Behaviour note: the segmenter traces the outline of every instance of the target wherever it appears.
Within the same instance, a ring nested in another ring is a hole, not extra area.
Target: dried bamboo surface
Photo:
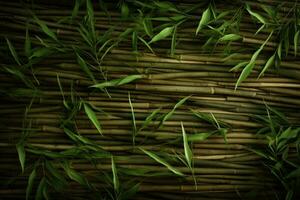
[[[185,0],[178,3],[131,1],[93,3],[82,0],[76,13],[76,4],[65,1],[42,2],[37,0],[33,3],[13,1],[0,2],[1,69],[0,78],[1,103],[0,108],[0,172],[1,178],[0,199],[6,199],[119,199],[260,199],[272,199],[297,198],[299,193],[296,189],[299,183],[300,99],[300,62],[298,49],[298,23],[295,28],[283,25],[292,23],[294,10],[298,9],[297,1],[224,1],[212,3]],[[253,56],[260,47],[264,49],[255,60],[252,71],[242,81],[243,69],[230,70],[241,62],[253,62]],[[216,39],[213,27],[225,22],[234,23],[236,19],[239,23],[238,28],[230,25],[223,34],[225,42]],[[198,23],[203,23],[206,11],[213,14],[215,8],[218,15],[230,11],[228,15],[204,25],[198,33]],[[270,22],[271,9],[276,9],[277,23]],[[261,73],[273,54],[277,57],[265,72]],[[184,15],[180,11],[186,11],[182,22],[172,18]],[[289,27],[288,40],[281,37]],[[260,26],[267,19],[266,25],[257,33]],[[173,29],[169,34],[159,32]],[[239,13],[232,18],[232,11]]]

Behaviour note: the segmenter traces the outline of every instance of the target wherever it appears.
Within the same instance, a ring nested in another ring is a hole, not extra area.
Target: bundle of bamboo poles
[[[0,198],[7,199],[202,199],[296,199],[299,195],[297,188],[299,181],[299,141],[300,77],[297,28],[284,25],[292,23],[294,10],[298,10],[298,2],[261,1],[201,2],[186,0],[177,3],[158,1],[128,1],[95,3],[81,0],[71,3],[67,1],[54,1],[48,4],[42,1],[28,2],[0,2],[1,70],[0,76],[1,96],[0,114],[1,181]],[[231,69],[241,63],[254,61],[252,68],[244,80],[240,79],[245,71]],[[296,32],[294,37],[282,38],[286,29]],[[260,77],[263,66],[269,67]],[[221,35],[218,40],[214,34],[219,31]],[[263,51],[253,59],[259,48]],[[295,45],[287,44],[291,38]],[[275,22],[270,20],[274,13]],[[271,62],[272,54],[276,59]]]

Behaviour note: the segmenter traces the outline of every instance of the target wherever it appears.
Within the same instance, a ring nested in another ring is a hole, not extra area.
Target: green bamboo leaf
[[[235,91],[237,88],[241,83],[242,82],[249,76],[253,69],[255,65],[255,63],[254,62],[250,63],[252,62],[248,63],[242,71],[237,81],[235,87]]]
[[[276,52],[279,59],[280,60],[281,60],[282,54],[282,41],[281,41],[278,46],[277,49],[277,51]]]
[[[82,175],[76,171],[70,168],[69,164],[66,162],[62,164],[62,166],[64,169],[66,173],[70,179],[75,181],[84,186],[88,185],[87,181],[86,180],[83,175]]]
[[[123,18],[127,18],[129,15],[129,8],[127,4],[126,3],[122,3],[121,8],[121,14]]]
[[[183,136],[184,150],[186,160],[189,167],[190,168],[192,168],[192,163],[193,155],[188,143],[188,138],[185,131],[183,124],[183,122],[181,122],[182,134]]]
[[[263,75],[265,71],[273,65],[274,65],[275,59],[276,54],[273,54],[268,60],[265,65],[263,69],[260,73],[258,77],[259,78]]]
[[[28,25],[26,28],[26,34],[25,39],[24,50],[25,54],[29,59],[31,55],[31,42],[29,34]]]
[[[11,43],[7,38],[5,38],[10,51],[14,59],[19,66],[21,66],[21,63],[14,47]]]
[[[127,84],[136,80],[139,79],[143,78],[143,75],[129,75],[125,77],[124,78],[116,79],[109,81],[97,84],[90,86],[91,87],[100,88],[98,89],[103,89],[107,87],[114,87],[122,85]]]
[[[141,148],[138,148],[142,151],[157,162],[165,166],[166,167],[175,174],[180,176],[184,176],[184,174],[182,173],[174,167],[172,166],[166,161],[160,157],[158,156],[153,152],[151,152]]]
[[[270,159],[269,155],[268,155],[264,152],[260,150],[252,149],[248,149],[251,151],[262,157],[266,159]]]
[[[241,73],[237,81],[235,87],[235,91],[237,88],[239,84],[240,86],[240,83],[246,79],[252,71],[255,65],[255,63],[260,53],[263,49],[267,42],[269,41],[273,34],[273,30],[269,35],[268,37],[257,51],[252,55],[251,59],[247,65],[245,67]]]
[[[191,135],[188,136],[188,141],[203,141],[207,138],[213,134],[214,133],[209,133],[206,132],[202,133],[198,133]]]
[[[146,18],[144,18],[142,24],[143,22],[143,27],[146,33],[149,37],[152,37],[153,35],[153,30],[152,21],[150,19]]]
[[[89,37],[92,44],[93,44],[92,48],[94,48],[94,44],[98,41],[96,41],[97,37],[97,34],[95,30],[95,26],[94,13],[92,1],[88,0],[87,1],[87,8],[88,30],[89,28],[88,33],[88,37]]]
[[[298,167],[298,168],[290,172],[286,177],[287,179],[292,178],[300,177],[300,167]]]
[[[288,189],[288,191],[285,197],[285,200],[292,200],[294,195],[294,190],[292,189]]]
[[[91,0],[87,0],[86,2],[87,12],[88,17],[90,24],[89,23],[90,27],[90,28],[94,27],[94,11],[93,7],[92,2]]]
[[[30,79],[23,74],[18,68],[14,67],[9,68],[7,67],[3,67],[3,69],[4,69],[8,72],[17,77],[19,80],[23,81],[23,82],[26,86],[30,88],[34,88],[34,86]]]
[[[129,187],[129,189],[125,191],[125,192],[120,195],[123,195],[119,198],[121,199],[132,199],[137,192],[139,191],[140,183],[136,183],[135,185]]]
[[[26,151],[27,151],[34,154],[41,155],[51,158],[55,159],[56,158],[62,158],[62,155],[60,153],[54,152],[47,150],[30,149],[26,149]]]
[[[294,137],[295,135],[294,133],[293,135],[292,128],[290,127],[288,128],[281,133],[278,138],[280,140],[289,139]]]
[[[75,142],[79,142],[78,137],[76,137],[76,134],[72,132],[72,131],[65,127],[63,129],[65,134],[72,140]],[[84,141],[83,143],[85,143]]]
[[[46,186],[46,179],[44,176],[40,181],[40,182],[37,189],[35,197],[35,200],[42,200],[43,198],[43,191]]]
[[[267,110],[269,110],[270,111],[277,116],[283,121],[288,124],[289,124],[289,122],[285,115],[281,112],[271,107],[266,104],[265,103]]]
[[[154,42],[156,42],[160,40],[164,39],[170,35],[171,35],[174,29],[174,27],[167,27],[165,28],[152,38],[150,42],[148,43],[150,44]]]
[[[37,58],[47,56],[52,52],[49,48],[43,47],[39,48],[36,48],[33,52],[31,56],[28,58],[31,59],[37,57]]]
[[[274,19],[276,15],[276,9],[274,7],[265,5],[261,5],[261,6],[265,12],[269,15],[269,17]]]
[[[81,0],[75,0],[75,3],[72,11],[71,18],[72,20],[76,19],[74,18],[77,17],[81,3]]]
[[[45,164],[45,166],[47,170],[51,175],[52,179],[54,179],[56,184],[54,185],[57,186],[61,186],[59,187],[55,187],[55,188],[59,189],[57,188],[61,188],[66,185],[67,185],[67,182],[64,176],[60,173],[58,169],[54,167],[54,166],[50,161],[46,161]]]
[[[140,131],[145,128],[148,127],[148,126],[153,120],[156,116],[161,110],[161,108],[157,108],[159,109],[156,109],[148,116],[147,117],[143,123],[140,129],[138,130]]]
[[[81,24],[80,24],[78,29],[77,27],[77,29],[81,36],[86,42],[91,48],[93,46],[93,42],[91,37],[90,36],[89,31]]]
[[[168,22],[172,22],[176,21],[177,22],[182,20],[186,18],[186,16],[184,15],[175,15],[177,16],[165,17],[152,17],[151,20],[156,21]]]
[[[196,36],[202,28],[206,25],[208,24],[208,23],[211,19],[211,12],[210,8],[207,8],[203,13],[200,21],[196,30]]]
[[[177,103],[176,104],[171,111],[163,116],[163,118],[159,124],[158,128],[161,128],[162,127],[164,122],[170,118],[174,113],[176,109],[186,102],[187,99],[191,97],[192,96],[188,96],[182,99]]]
[[[22,173],[24,173],[25,165],[26,156],[25,151],[24,144],[23,142],[19,142],[16,146],[16,147],[18,154],[20,164],[22,169]]]
[[[153,50],[149,44],[142,38],[139,36],[138,35],[138,39],[141,41],[142,41],[143,44],[154,54],[155,54]]]
[[[64,91],[63,90],[59,77],[58,73],[57,75],[57,80],[60,91],[63,99],[63,105],[64,105],[66,109],[70,110],[71,109],[68,104],[66,100],[65,99]]]
[[[241,68],[241,67],[245,67],[249,62],[248,61],[244,61],[244,62],[239,63],[229,70],[231,71],[235,71]]]
[[[116,168],[113,156],[111,156],[111,165],[113,177],[113,183],[115,192],[118,193],[119,191],[120,183],[119,185],[119,180],[117,172],[117,168]]]
[[[114,47],[118,45],[118,42],[114,42],[110,47],[108,47],[101,57],[100,60],[102,62],[104,58]]]
[[[264,24],[267,24],[266,20],[263,18],[265,17],[263,17],[259,14],[255,12],[251,11],[250,7],[247,3],[246,8],[246,9],[249,13],[249,14],[255,18],[260,22]]]
[[[58,40],[54,32],[50,30],[44,21],[40,20],[35,16],[33,18],[38,25],[40,26],[44,33],[50,37],[51,38],[57,41],[58,41]]]
[[[86,114],[90,120],[96,128],[101,135],[102,135],[101,125],[100,124],[95,113],[90,107],[87,103],[82,104],[84,105],[84,109]]]
[[[298,30],[294,36],[294,55],[296,56],[297,55],[298,45],[300,31]]]
[[[178,10],[173,3],[165,1],[161,2],[163,1],[154,1],[153,3],[161,10],[173,11],[174,12],[179,12]]]
[[[266,24],[264,24],[255,32],[255,36],[256,35],[266,27]]]
[[[48,193],[48,186],[46,183],[45,186],[44,186],[42,191],[43,197],[45,200],[49,200],[50,199]]]
[[[192,113],[197,117],[211,124],[217,128],[219,128],[219,124],[217,123],[216,122],[214,118],[212,117],[213,115],[211,114],[209,115],[205,113],[196,112],[196,111],[191,109]]]
[[[37,175],[36,172],[36,168],[34,168],[29,176],[28,181],[27,187],[26,190],[26,200],[28,200],[30,196],[30,192],[31,193],[34,181]]]
[[[133,32],[132,33],[132,45],[133,51],[137,52],[138,51],[137,36],[137,32],[135,31]]]
[[[105,41],[98,50],[97,54],[100,55],[101,52],[105,49],[106,45],[107,45],[114,40],[111,39],[109,39]]]
[[[97,82],[93,74],[90,70],[85,61],[81,56],[80,58],[80,55],[76,53],[77,57],[77,61],[81,68],[89,77],[96,85]]]
[[[242,37],[240,35],[234,34],[229,34],[225,35],[218,40],[222,42],[227,41],[233,41],[240,40]]]
[[[133,130],[132,134],[133,138],[132,136],[133,140],[133,145],[135,145],[135,139],[137,132],[136,122],[135,117],[134,111],[130,96],[130,94],[128,91],[128,97],[129,103],[131,110],[132,120]]]

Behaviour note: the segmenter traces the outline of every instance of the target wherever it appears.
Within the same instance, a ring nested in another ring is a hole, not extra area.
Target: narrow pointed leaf
[[[22,173],[24,172],[25,164],[26,156],[25,151],[24,144],[23,142],[19,142],[16,146],[18,154],[20,164],[22,169]]]
[[[81,0],[75,0],[75,3],[72,11],[71,18],[73,21],[75,17],[77,17],[79,10],[81,2]]]
[[[174,167],[172,166],[166,161],[160,157],[158,156],[153,152],[148,151],[144,149],[140,148],[141,152],[142,151],[150,157],[159,163],[165,166],[166,167],[175,174],[180,176],[184,176],[184,174],[182,173]]]
[[[165,114],[158,127],[161,128],[165,121],[169,119],[174,113],[176,109],[186,102],[187,99],[191,97],[189,96],[186,97],[182,99],[177,103],[176,104],[170,112]]]
[[[87,182],[85,178],[81,174],[74,170],[70,168],[69,164],[67,163],[65,163],[62,165],[66,173],[71,180],[75,181],[84,186],[88,185],[87,184]]]
[[[61,172],[55,167],[54,166],[51,161],[46,161],[45,166],[47,170],[51,175],[51,178],[52,176],[55,181],[56,179],[56,185],[61,185],[62,188],[64,186],[67,185],[67,182],[63,174],[61,174]]]
[[[210,8],[207,8],[203,13],[200,21],[196,30],[196,36],[202,28],[206,25],[208,24],[208,23],[211,19],[211,13]]]
[[[193,155],[188,143],[188,137],[187,137],[182,121],[181,123],[182,133],[183,137],[184,149],[185,156],[187,163],[190,168],[192,167],[192,163]]]
[[[275,54],[271,56],[266,63],[263,69],[260,73],[258,77],[258,78],[262,76],[266,70],[272,66],[273,64],[274,66],[275,58],[276,54]]]
[[[166,10],[175,12],[179,12],[173,3],[165,1],[156,1],[152,2],[160,9],[162,10]]]
[[[300,177],[300,167],[298,167],[298,168],[290,172],[286,177],[286,178],[290,179],[288,178],[293,178]]]
[[[161,108],[159,108],[155,110],[148,116],[147,117],[143,123],[140,129],[138,130],[140,131],[145,128],[149,126],[148,125],[152,122],[153,122],[153,120],[156,116],[161,110]]]
[[[5,38],[10,51],[14,59],[19,66],[21,66],[21,63],[14,47],[11,43],[7,38]]]
[[[52,52],[49,48],[43,47],[39,47],[41,48],[34,49],[33,53],[32,54],[29,58],[30,59],[37,57],[38,58],[42,57],[47,56]]]
[[[133,107],[130,96],[130,93],[128,93],[128,98],[131,111],[132,119],[133,132],[132,133],[133,145],[135,145],[135,138],[137,133],[137,129],[136,124],[135,115]]]
[[[94,19],[94,11],[93,7],[92,2],[91,0],[87,0],[86,3],[87,9],[87,13],[89,18],[92,23]]]
[[[154,52],[150,45],[142,38],[139,36],[138,35],[138,38],[141,42],[142,40],[142,42],[154,55]]]
[[[40,182],[37,189],[35,197],[35,200],[43,200],[43,191],[45,186],[46,188],[46,179],[44,176],[40,181]]]
[[[132,33],[132,47],[133,51],[136,51],[134,52],[138,51],[137,36],[137,32],[135,31],[133,32]]]
[[[132,186],[122,194],[122,198],[120,199],[132,199],[137,192],[139,191],[140,183],[136,183],[136,184]]]
[[[239,63],[229,70],[231,71],[235,71],[241,68],[242,67],[246,66],[246,65],[250,62],[247,61]]]
[[[246,9],[249,13],[251,15],[255,18],[260,22],[264,24],[267,24],[266,20],[259,14],[255,12],[251,11],[250,7],[249,6],[248,4],[246,7]]]
[[[172,33],[174,29],[174,27],[167,27],[165,28],[152,38],[150,42],[148,43],[150,44],[154,42],[156,42],[160,40],[164,39],[172,34]]]
[[[40,20],[35,16],[34,15],[34,19],[36,23],[40,26],[44,33],[50,37],[51,38],[57,41],[58,41],[58,40],[54,32],[48,28],[48,27],[44,21]]]
[[[268,41],[269,41],[273,34],[273,30],[269,35],[268,37],[261,46],[252,56],[250,61],[245,67],[241,73],[237,81],[235,87],[235,91],[237,88],[240,84],[243,81],[249,76],[255,66],[255,63],[259,55]]]
[[[227,41],[233,41],[240,40],[242,37],[240,35],[234,34],[229,34],[225,35],[218,40],[222,42]]]
[[[37,175],[36,173],[36,169],[34,168],[29,176],[28,181],[28,182],[26,190],[26,200],[28,200],[30,196],[30,192],[31,193],[34,181]]]
[[[205,133],[198,133],[191,135],[188,136],[188,141],[203,141],[207,138],[212,135],[212,133],[208,133],[204,132]]]
[[[150,37],[154,36],[153,35],[153,30],[152,23],[150,19],[144,18],[142,24],[143,22],[143,27],[145,31],[146,34]]]
[[[117,194],[119,191],[119,187],[120,183],[119,185],[119,180],[117,172],[117,168],[116,168],[113,156],[111,156],[111,165],[113,177],[113,181],[114,189],[116,192]]]
[[[235,91],[237,88],[241,83],[242,82],[249,76],[253,69],[255,65],[256,64],[252,62],[252,63],[247,64],[243,70],[242,71],[237,81],[235,87]]]
[[[121,13],[123,18],[127,18],[129,15],[129,8],[127,4],[126,3],[122,3],[121,8]]]
[[[101,125],[100,124],[95,113],[90,107],[87,103],[82,104],[84,105],[84,109],[86,114],[90,120],[96,128],[101,135],[102,135]]]
[[[143,78],[143,75],[131,75],[124,77],[125,78],[116,79],[109,81],[93,85],[90,87],[93,87],[101,89],[108,87],[114,87],[122,85],[127,84],[136,80],[139,79]]]
[[[82,57],[81,58],[79,54],[75,54],[77,55],[77,61],[83,71],[88,75],[91,80],[95,83],[97,82],[92,72],[91,72],[84,59]]]

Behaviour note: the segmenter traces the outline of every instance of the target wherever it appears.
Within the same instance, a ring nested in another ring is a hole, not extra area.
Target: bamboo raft
[[[182,0],[177,3],[158,1],[122,1],[118,2],[79,0],[71,3],[67,1],[52,1],[48,3],[41,1],[14,1],[0,2],[1,69],[0,78],[1,103],[0,108],[0,149],[1,199],[139,199],[143,200],[158,199],[224,200],[229,199],[299,199],[300,133],[300,62],[298,49],[300,28],[298,23],[299,7],[297,1],[260,0],[254,1],[208,1]]]

